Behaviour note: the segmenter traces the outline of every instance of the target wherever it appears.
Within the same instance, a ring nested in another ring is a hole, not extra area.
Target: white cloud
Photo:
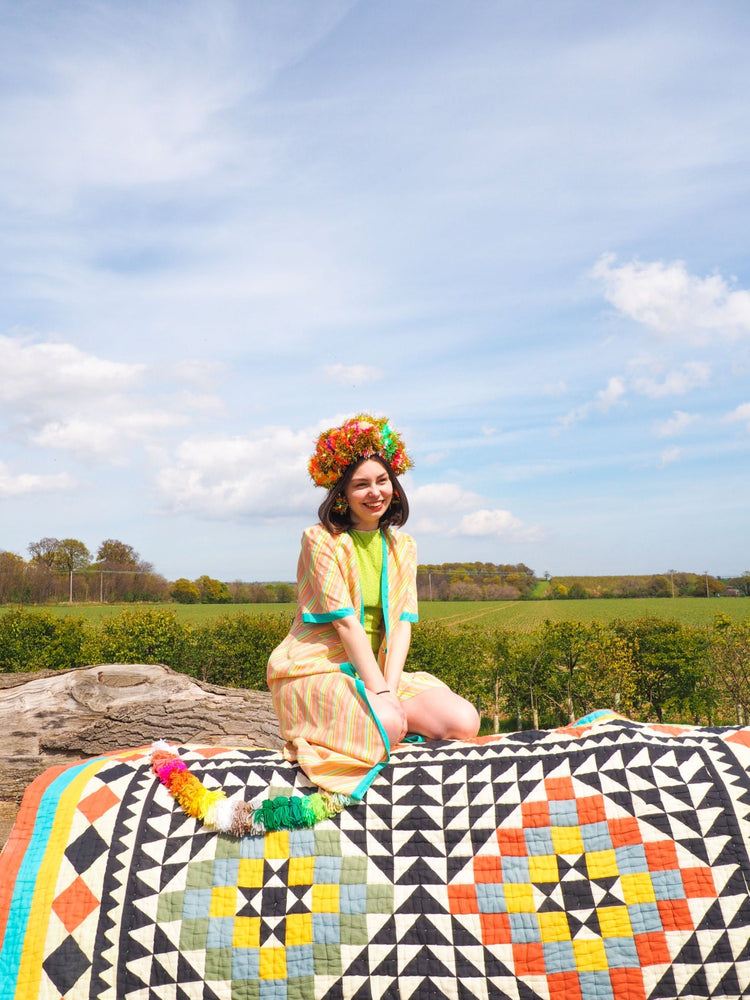
[[[633,380],[633,389],[640,394],[653,398],[658,398],[674,395],[685,395],[693,389],[704,386],[710,381],[711,371],[710,366],[702,362],[691,361],[668,372],[658,379],[651,376],[638,376]]]
[[[688,413],[680,410],[675,410],[672,417],[656,425],[654,432],[658,437],[670,437],[678,435],[684,432],[688,426],[698,419],[697,415]]]
[[[27,496],[32,494],[67,491],[75,488],[77,484],[74,478],[67,473],[52,475],[43,475],[24,473],[13,475],[5,464],[0,461],[0,497],[6,498]]]
[[[564,427],[568,427],[577,422],[586,418],[594,410],[605,414],[618,402],[622,400],[626,393],[626,384],[621,376],[611,376],[604,389],[598,391],[594,399],[575,408],[559,419],[559,423]]]
[[[683,453],[683,449],[677,446],[673,446],[663,450],[660,454],[660,465],[663,467],[676,461],[682,457]]]
[[[619,376],[614,376],[609,379],[606,388],[597,392],[595,406],[602,412],[607,412],[625,393],[625,387],[623,379]]]
[[[417,535],[442,533],[448,536],[460,536],[475,537],[498,536],[506,538],[517,538],[532,541],[541,537],[541,531],[537,526],[528,527],[508,510],[487,508],[485,499],[479,494],[466,490],[453,483],[432,483],[422,485],[408,492],[412,518],[409,523]]]
[[[22,337],[15,338],[0,335],[0,403],[20,403],[23,407],[56,405],[59,399],[80,399],[81,395],[101,397],[131,387],[140,381],[147,370],[144,364],[130,364],[110,361],[83,351],[71,344],[50,342],[37,343]]]
[[[607,300],[620,312],[664,337],[679,337],[706,344],[717,338],[731,340],[750,333],[750,291],[734,290],[724,278],[717,274],[702,278],[689,273],[683,260],[666,263],[660,261],[644,262],[636,260],[617,266],[614,254],[603,255],[591,271],[592,275],[603,282]]]
[[[335,364],[322,367],[323,377],[329,381],[355,386],[365,383],[379,381],[383,376],[382,371],[376,367],[357,364],[353,365]]]
[[[750,402],[741,404],[723,418],[727,422],[746,422],[748,431],[750,432]]]
[[[156,474],[156,486],[163,507],[168,510],[230,521],[239,517],[273,518],[308,512],[315,506],[315,498],[323,499],[322,491],[311,496],[311,484],[305,469],[315,435],[311,430],[295,432],[286,427],[266,427],[251,435],[195,438],[183,441],[177,449],[175,458]]]

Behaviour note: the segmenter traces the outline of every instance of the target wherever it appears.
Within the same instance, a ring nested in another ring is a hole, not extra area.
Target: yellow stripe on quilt
[[[57,881],[74,815],[83,790],[89,781],[103,766],[111,761],[110,757],[95,759],[82,769],[61,794],[56,807],[53,825],[54,839],[50,838],[45,849],[44,858],[38,869],[34,894],[29,913],[27,931],[18,971],[17,982],[23,983],[27,996],[38,996],[45,948],[53,902],[56,894]]]

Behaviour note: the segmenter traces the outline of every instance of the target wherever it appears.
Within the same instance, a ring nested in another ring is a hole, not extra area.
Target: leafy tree
[[[51,537],[44,537],[37,542],[33,542],[28,545],[28,550],[32,556],[31,561],[50,570],[54,569],[57,564],[57,554],[61,543],[57,538]]]
[[[106,564],[108,568],[132,569],[139,570],[139,556],[133,547],[115,539],[107,539],[101,543],[97,551],[97,563]]]
[[[76,539],[68,538],[59,541],[55,556],[55,567],[68,573],[87,568],[91,562],[91,555],[84,543]]]
[[[185,578],[180,578],[172,584],[170,591],[171,596],[176,602],[184,604],[195,604],[200,603],[201,596],[199,588],[193,583]]]
[[[226,584],[210,577],[205,574],[196,580],[195,584],[199,591],[201,603],[208,603],[212,604],[221,603],[232,603],[232,597]]]
[[[741,726],[750,723],[750,621],[736,622],[723,613],[716,616],[709,644],[709,656],[711,667],[736,714],[737,722]]]

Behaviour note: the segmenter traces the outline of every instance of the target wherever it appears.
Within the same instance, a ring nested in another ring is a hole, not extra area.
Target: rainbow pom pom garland
[[[280,796],[247,802],[238,798],[229,799],[221,789],[208,790],[189,770],[183,759],[162,739],[153,744],[151,760],[152,770],[182,808],[186,814],[202,822],[207,829],[239,837],[247,835],[260,836],[278,830],[307,828],[336,815],[348,806],[357,802],[355,798],[337,793],[317,792],[304,796]]]

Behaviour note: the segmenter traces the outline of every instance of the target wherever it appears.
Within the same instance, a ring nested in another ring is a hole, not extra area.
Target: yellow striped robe
[[[389,757],[388,741],[367,700],[363,684],[358,677],[331,622],[351,614],[364,615],[357,560],[353,542],[347,533],[333,536],[320,524],[304,530],[297,572],[297,612],[289,634],[272,653],[268,664],[267,679],[286,744],[285,757],[297,761],[310,779],[322,788],[360,798]],[[388,637],[398,620],[417,621],[416,546],[410,535],[388,528],[382,532],[384,553],[381,592],[385,633],[378,655],[379,664],[384,667]],[[398,691],[399,698],[407,698],[443,683],[426,672],[403,672]]]

